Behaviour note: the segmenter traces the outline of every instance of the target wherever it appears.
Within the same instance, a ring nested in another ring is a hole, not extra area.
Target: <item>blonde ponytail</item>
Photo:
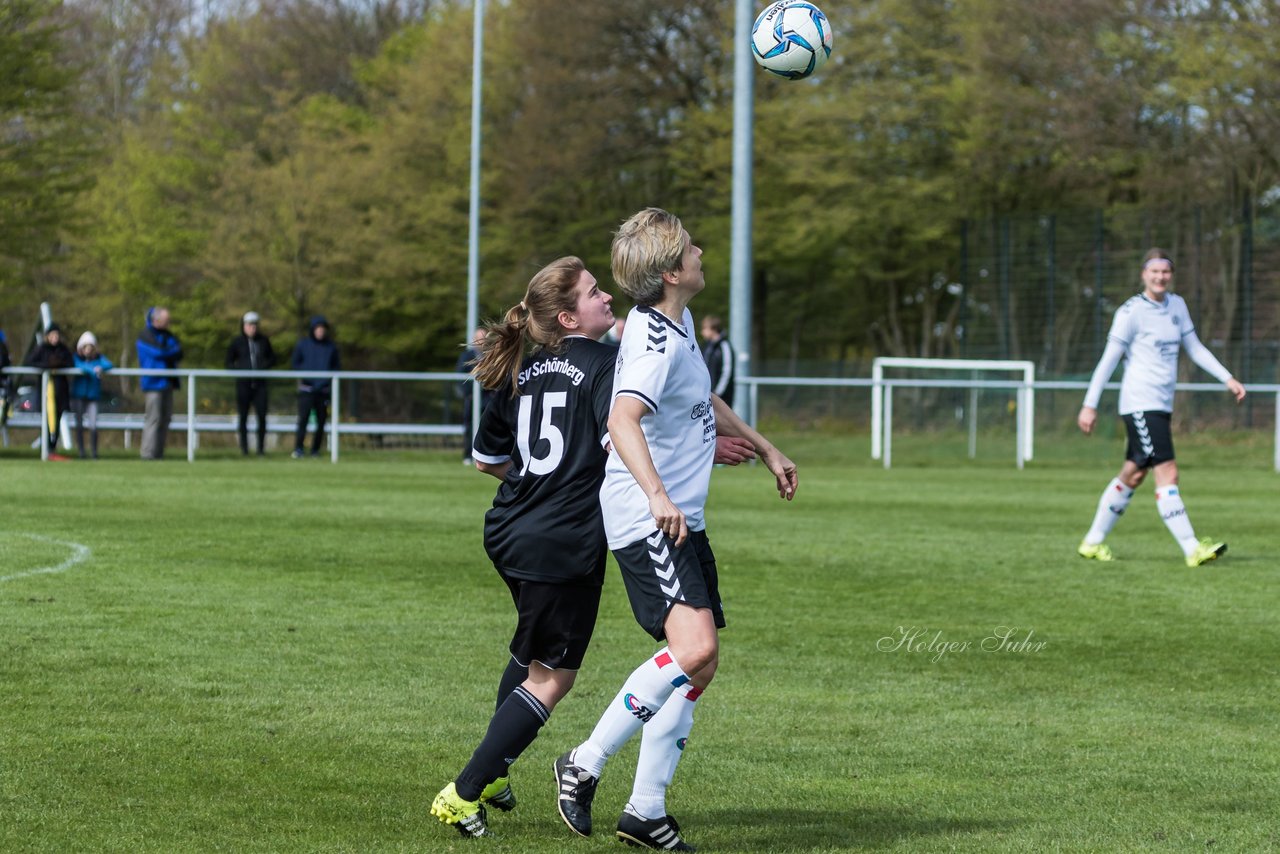
[[[508,310],[502,320],[486,324],[484,338],[480,345],[480,354],[471,372],[477,381],[487,390],[493,390],[509,383],[514,390],[519,369],[526,349],[525,331],[528,321],[528,314],[521,302]]]
[[[486,324],[484,339],[480,346],[480,354],[471,373],[485,389],[495,390],[507,384],[513,397],[518,394],[517,381],[521,364],[527,352],[537,345],[556,352],[565,337],[557,316],[563,311],[573,312],[576,308],[575,288],[586,267],[578,257],[566,256],[550,263],[533,276],[522,301],[508,310],[502,320]]]

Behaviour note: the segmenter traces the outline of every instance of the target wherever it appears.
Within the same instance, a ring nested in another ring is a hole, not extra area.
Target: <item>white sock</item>
[[[695,702],[703,692],[690,683],[676,689],[674,696],[644,728],[633,790],[626,810],[644,819],[662,818],[666,815],[665,792],[671,783],[693,724]]]
[[[1157,507],[1168,529],[1181,546],[1185,555],[1190,556],[1197,548],[1198,543],[1177,486],[1171,485],[1156,488]]]
[[[671,654],[668,648],[664,648],[630,674],[619,693],[605,710],[588,740],[575,749],[571,762],[595,777],[599,777],[607,759],[619,750],[635,733],[658,713],[674,689],[689,682],[688,677]]]
[[[1095,545],[1102,543],[1130,503],[1134,490],[1128,487],[1117,478],[1113,478],[1102,495],[1091,527],[1083,540],[1087,543]]]

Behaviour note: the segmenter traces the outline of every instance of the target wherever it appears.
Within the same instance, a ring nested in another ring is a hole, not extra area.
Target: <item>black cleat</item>
[[[670,851],[695,852],[696,848],[684,842],[679,834],[679,828],[675,818],[669,815],[662,818],[648,820],[624,811],[619,821],[617,831],[618,838],[628,846]]]
[[[590,836],[592,829],[591,808],[599,778],[592,776],[581,768],[570,764],[571,751],[556,759],[553,765],[558,789],[558,811],[564,822],[576,833],[584,837]]]

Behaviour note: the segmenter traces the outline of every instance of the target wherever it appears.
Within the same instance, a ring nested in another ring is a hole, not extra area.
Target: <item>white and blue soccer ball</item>
[[[751,36],[753,56],[756,62],[771,73],[790,79],[801,79],[809,76],[827,60],[831,53],[833,40],[830,24],[822,11],[815,4],[801,0],[781,0],[771,4],[760,13],[753,26]]]

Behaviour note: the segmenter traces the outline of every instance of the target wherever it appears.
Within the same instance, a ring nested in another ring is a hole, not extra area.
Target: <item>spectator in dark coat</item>
[[[233,370],[261,371],[271,369],[276,363],[276,358],[269,338],[260,332],[260,316],[251,310],[243,316],[241,333],[232,339],[226,354],[226,369]],[[247,428],[248,414],[251,404],[257,419],[257,452],[259,456],[264,455],[268,405],[268,380],[264,378],[247,378],[236,380],[239,444],[243,455],[249,455]]]
[[[701,334],[704,341],[703,356],[711,377],[712,393],[718,396],[732,408],[734,400],[734,381],[735,357],[733,349],[727,337],[724,333],[723,322],[717,315],[706,315],[701,325]]]
[[[75,367],[74,354],[62,340],[60,326],[52,323],[45,332],[44,341],[31,352],[26,361],[28,366],[51,371]],[[48,389],[42,389],[42,411],[48,420],[52,448],[56,449],[59,435],[62,416],[69,408],[70,389],[67,376],[54,374],[50,377],[51,396]],[[50,458],[59,456],[55,454]]]
[[[315,411],[316,425],[311,451],[313,457],[319,457],[331,394],[331,381],[327,378],[311,378],[299,380],[298,391],[298,411],[293,458],[298,459],[303,457],[308,421],[312,412]],[[340,361],[338,349],[332,338],[329,323],[324,316],[318,315],[309,320],[309,336],[298,341],[293,351],[290,369],[300,371],[340,371]]]
[[[13,387],[12,378],[6,374],[0,376],[0,425],[7,424],[9,406],[12,396],[11,392]],[[11,363],[6,334],[0,329],[0,370],[9,367]]]

